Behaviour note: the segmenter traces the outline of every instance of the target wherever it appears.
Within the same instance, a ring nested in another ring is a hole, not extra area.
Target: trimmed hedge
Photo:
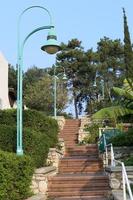
[[[46,160],[48,152],[50,147],[54,147],[57,145],[58,141],[58,136],[57,138],[58,132],[58,126],[56,120],[53,119],[45,116],[41,113],[36,111],[29,110],[25,110],[27,111],[24,111],[23,122],[24,126],[23,133],[23,141],[24,153],[31,156],[33,159],[36,167],[41,167],[45,165]],[[5,110],[0,112],[0,149],[10,152],[16,152],[16,110]]]
[[[26,156],[16,156],[16,154],[4,152],[0,151],[0,199],[3,200],[23,200],[30,196],[31,196],[30,186],[32,178],[34,171],[33,164],[30,157]]]

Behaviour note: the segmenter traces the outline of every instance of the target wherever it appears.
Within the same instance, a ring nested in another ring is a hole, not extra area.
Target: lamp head
[[[94,80],[93,87],[97,87],[96,81],[95,82]]]
[[[63,80],[67,80],[67,77],[65,73],[63,75]]]
[[[47,52],[49,54],[55,54],[56,53],[61,49],[57,41],[57,38],[54,28],[51,28],[48,33],[47,40],[46,44],[40,48],[42,49],[42,50]]]

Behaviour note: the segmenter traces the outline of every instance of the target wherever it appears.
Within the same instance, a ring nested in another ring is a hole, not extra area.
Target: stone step
[[[77,189],[85,188],[85,189],[89,188],[87,189],[91,188],[95,189],[96,186],[96,188],[99,187],[109,187],[109,183],[107,182],[102,181],[104,182],[93,182],[89,181],[91,182],[87,182],[87,184],[82,183],[82,181],[80,184],[80,182],[76,184],[75,183],[65,184],[67,183],[61,184],[56,184],[52,185],[54,184],[49,184],[49,188],[52,189],[52,188],[56,189],[60,189],[61,187],[66,189],[66,188],[70,190]]]
[[[106,173],[101,172],[103,173],[88,173],[84,175],[82,174],[71,175],[71,174],[62,175],[58,174],[57,175],[52,177],[50,175],[48,178],[49,181],[61,183],[61,184],[65,182],[65,181],[69,183],[78,183],[80,180],[80,182],[89,183],[87,182],[91,180],[92,182],[97,180],[101,182],[101,180],[108,181],[109,179],[107,175],[104,174]]]
[[[78,167],[59,167],[58,172],[59,173],[63,174],[70,173],[68,174],[72,173],[70,174],[77,173],[81,173],[84,174],[82,173],[95,172],[99,172],[103,171],[103,167],[101,166],[93,166],[89,167],[91,166],[85,166],[87,167],[84,166],[80,167],[82,166]]]
[[[83,156],[94,157],[98,159],[98,153],[96,152],[92,152],[94,151],[90,152],[85,153],[87,152],[79,152],[81,151],[77,152],[68,152],[66,150],[64,156],[67,157],[73,156],[74,157]]]
[[[93,186],[88,187],[90,186],[86,186],[80,187],[81,186],[77,187],[72,187],[74,188],[69,187],[65,187],[62,185],[57,185],[59,186],[55,185],[54,187],[50,187],[49,185],[48,189],[49,193],[50,191],[55,192],[71,192],[86,191],[92,191],[90,192],[94,191],[93,192],[97,190],[109,190],[109,186],[106,184],[103,185]]]
[[[102,159],[96,157],[82,156],[72,156],[70,157],[64,157],[60,159],[59,163],[63,163],[66,164],[70,163],[70,164],[74,163],[76,165],[81,164],[85,164],[90,165],[88,164],[98,163],[102,164],[102,162],[103,164]]]
[[[47,196],[52,197],[62,197],[73,196],[71,197],[76,196],[81,196],[79,197],[86,196],[107,196],[108,194],[108,189],[106,190],[99,190],[91,191],[93,190],[87,191],[81,191],[83,190],[78,191],[74,191],[60,192],[61,191],[57,192],[54,192],[48,191],[49,195]]]
[[[73,197],[69,196],[71,197],[61,197],[53,199],[55,200],[108,200],[104,197],[102,196],[81,196],[83,197],[77,196]]]

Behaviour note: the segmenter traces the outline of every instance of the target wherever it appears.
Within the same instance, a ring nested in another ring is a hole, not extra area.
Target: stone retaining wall
[[[32,182],[31,189],[32,190],[34,194],[46,194],[47,190],[47,184],[48,176],[52,176],[56,174],[57,173],[56,168],[57,167],[50,166],[51,167],[46,167],[40,168],[35,170],[35,172],[33,176]]]
[[[64,126],[65,122],[65,120],[64,116],[57,116],[56,119],[59,126],[59,129],[62,130]]]
[[[105,169],[109,176],[110,181],[110,185],[113,190],[118,190],[122,189],[122,172],[121,167],[117,166],[118,167],[106,167]],[[133,182],[133,166],[127,166],[126,169],[129,180]]]
[[[133,156],[133,147],[129,147],[123,146],[121,147],[113,147],[114,151],[115,160],[116,159],[120,159],[118,160],[125,158],[130,157],[128,156]]]
[[[80,119],[81,121],[81,126],[80,124],[78,139],[79,143],[81,143],[85,137],[85,136],[89,133],[84,130],[85,129],[85,125],[89,125],[90,124],[91,125],[92,123],[91,118],[89,116],[85,116]]]
[[[53,166],[57,168],[58,170],[58,166],[59,160],[63,155],[64,151],[64,146],[61,148],[63,148],[62,151],[60,151],[55,148],[50,148],[48,155],[47,161],[47,165]]]

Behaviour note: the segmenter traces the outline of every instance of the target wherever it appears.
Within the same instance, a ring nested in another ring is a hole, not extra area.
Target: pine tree
[[[131,88],[133,89],[133,55],[132,46],[131,42],[130,35],[128,27],[126,13],[125,14],[125,10],[123,7],[124,21],[124,60],[126,73],[124,74],[126,74],[126,78]]]

